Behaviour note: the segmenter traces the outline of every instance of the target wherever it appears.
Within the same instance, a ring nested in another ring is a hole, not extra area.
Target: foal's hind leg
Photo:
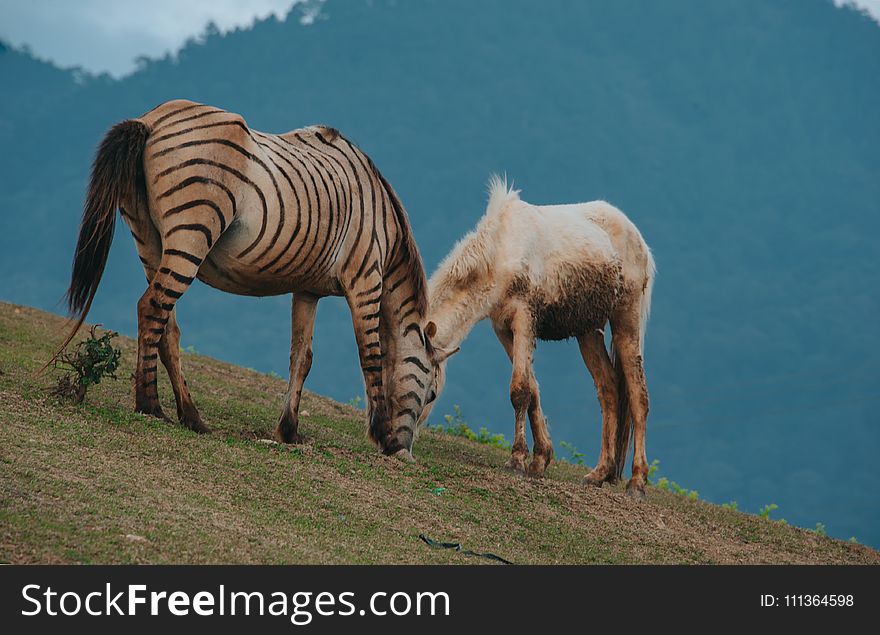
[[[614,466],[616,429],[618,417],[617,412],[618,400],[617,385],[614,370],[605,345],[603,333],[597,329],[578,338],[580,350],[585,363],[594,381],[602,414],[602,442],[598,461],[595,468],[585,477],[588,484],[600,486],[606,481],[613,482],[615,478]]]
[[[648,465],[646,453],[646,423],[649,407],[649,401],[640,343],[638,310],[626,308],[611,319],[614,346],[623,369],[629,400],[629,407],[633,422],[633,433],[634,449],[631,480],[627,483],[627,494],[643,499],[648,470]]]

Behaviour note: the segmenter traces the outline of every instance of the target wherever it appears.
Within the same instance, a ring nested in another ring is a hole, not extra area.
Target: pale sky
[[[135,69],[134,59],[139,56],[161,57],[165,52],[177,52],[187,38],[199,35],[210,20],[223,31],[253,24],[255,18],[265,18],[272,13],[282,19],[296,0],[138,0],[0,0],[0,38],[16,46],[27,44],[38,58],[50,60],[63,67],[80,66],[92,72],[106,71],[117,77],[126,74]]]
[[[16,46],[28,45],[37,57],[50,60],[63,67],[79,66],[96,73],[106,71],[117,77],[131,72],[135,67],[134,59],[141,55],[160,58],[165,52],[177,52],[187,38],[199,35],[209,21],[215,22],[222,31],[252,24],[255,18],[264,18],[272,13],[281,19],[296,0],[145,0],[0,0],[0,38]],[[853,0],[853,3],[867,11],[880,23],[880,0]],[[847,4],[850,0],[831,0],[837,5]]]

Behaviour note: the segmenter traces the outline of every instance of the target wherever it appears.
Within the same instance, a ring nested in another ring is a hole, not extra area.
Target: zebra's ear
[[[425,325],[424,332],[425,336],[430,339],[436,335],[437,327],[434,321],[430,321]]]

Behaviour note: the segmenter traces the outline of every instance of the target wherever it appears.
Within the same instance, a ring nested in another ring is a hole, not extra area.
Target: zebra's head
[[[436,326],[432,321],[423,327],[408,328],[407,333],[411,333],[405,348],[399,340],[395,354],[400,363],[388,368],[390,375],[385,400],[369,412],[369,436],[386,455],[392,455],[402,460],[413,461],[412,448],[420,425],[427,417],[445,381],[445,362],[457,349],[450,351],[433,346],[431,339],[436,333]]]
[[[450,349],[434,346],[431,341],[436,334],[437,328],[435,322],[429,321],[424,329],[427,353],[431,362],[431,372],[426,387],[426,394],[424,400],[424,406],[417,423],[420,427],[428,418],[436,400],[442,392],[446,378],[446,363],[451,356],[460,350],[460,346]]]

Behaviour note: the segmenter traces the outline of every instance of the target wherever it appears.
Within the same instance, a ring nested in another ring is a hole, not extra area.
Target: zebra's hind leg
[[[179,332],[175,325],[169,329],[175,304],[192,282],[208,249],[198,250],[189,246],[188,250],[166,247],[162,254],[158,269],[138,303],[138,350],[135,377],[135,408],[137,412],[165,418],[158,399],[157,379],[160,344],[167,331],[171,332],[174,341],[179,343]],[[185,421],[192,429],[197,430],[194,420]],[[183,385],[182,375],[178,372],[176,376]],[[173,386],[175,374],[169,370]],[[176,366],[179,372],[179,355]],[[166,354],[170,345],[170,341],[166,346]],[[173,361],[170,355],[168,362]]]
[[[276,431],[276,437],[284,443],[302,443],[303,438],[298,432],[298,414],[303,385],[312,364],[312,341],[318,298],[310,294],[299,293],[294,295],[292,306],[292,328],[289,383],[283,410]]]
[[[168,373],[174,394],[177,408],[177,413],[180,423],[196,432],[205,433],[211,431],[203,422],[191,396],[181,368],[180,347],[180,332],[176,319],[176,308],[170,312],[165,331],[159,343],[159,352],[160,358]]]

